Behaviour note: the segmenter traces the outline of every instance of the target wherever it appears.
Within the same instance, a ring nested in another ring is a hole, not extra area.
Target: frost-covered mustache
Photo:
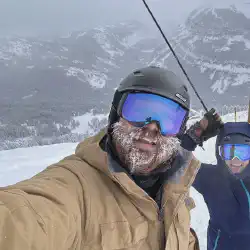
[[[159,140],[160,135],[155,132],[151,132],[151,131],[144,130],[141,128],[140,128],[137,133],[134,137],[133,139],[137,141],[140,140],[140,141],[144,141],[146,143],[153,144],[151,145],[156,145]]]
[[[161,150],[167,151],[171,151],[170,147],[171,149],[173,146],[175,151],[176,151],[179,145],[179,141],[178,139],[174,137],[170,137],[166,138],[162,137],[159,131],[155,130],[150,130],[146,128],[140,128],[136,127],[128,128],[121,122],[120,121],[113,124],[113,136],[118,140],[121,145],[121,146],[126,145],[128,146],[128,144],[132,145],[133,142],[138,140],[155,145],[159,144]]]

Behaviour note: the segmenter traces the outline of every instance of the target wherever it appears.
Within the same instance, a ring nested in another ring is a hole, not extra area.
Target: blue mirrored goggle
[[[236,156],[239,160],[244,161],[250,160],[250,145],[242,144],[225,144],[221,146],[220,145],[219,152],[220,156],[225,160],[233,160]]]
[[[142,127],[151,122],[155,121],[159,124],[161,131],[161,135],[177,135],[180,131],[186,118],[189,112],[180,105],[172,100],[155,94],[145,93],[129,93],[126,97],[120,109],[120,113],[121,117],[130,122],[136,126]]]

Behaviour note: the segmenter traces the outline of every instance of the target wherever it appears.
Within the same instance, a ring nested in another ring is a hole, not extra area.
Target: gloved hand
[[[222,121],[220,116],[216,113],[214,108],[212,108],[209,112],[205,113],[203,119],[202,119],[198,122],[197,122],[188,129],[186,133],[197,145],[202,146],[204,141],[206,141],[211,138],[215,136],[219,133],[219,130],[223,127],[224,123]]]

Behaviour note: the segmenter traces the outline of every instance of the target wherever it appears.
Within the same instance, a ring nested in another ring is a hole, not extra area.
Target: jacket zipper
[[[164,219],[164,209],[166,202],[163,204],[161,208],[158,205],[154,199],[152,199],[148,194],[148,198],[152,201],[154,205],[157,210],[158,220],[160,223],[160,230],[159,234],[160,245],[160,249],[163,250],[165,249],[165,236]],[[123,186],[116,177],[115,178],[118,182],[124,189],[127,193],[131,195]]]
[[[213,249],[214,250],[216,250],[218,245],[218,242],[220,238],[220,234],[221,232],[219,229],[217,232],[217,235]]]
[[[158,209],[158,219],[160,222],[163,221],[164,217],[164,207],[160,208],[162,209]]]
[[[245,185],[245,184],[241,178],[240,180],[241,184],[246,194],[248,202],[249,216],[250,219],[250,194],[248,190]]]
[[[165,235],[164,218],[164,212],[165,202],[161,208],[160,208],[154,199],[152,199],[148,194],[149,199],[153,202],[154,206],[157,208],[158,220],[160,224],[159,233],[160,246],[160,250],[165,250]]]

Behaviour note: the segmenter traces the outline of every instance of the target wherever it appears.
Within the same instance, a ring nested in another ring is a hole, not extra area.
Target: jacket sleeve
[[[80,215],[84,214],[83,207],[83,190],[77,176],[65,167],[59,164],[59,165],[52,166],[30,179],[4,188],[0,188],[0,249],[11,250],[19,250],[23,249],[28,250],[61,250],[76,249],[77,239],[81,225],[84,220]]]
[[[184,134],[181,139],[181,146],[185,149],[189,151],[194,151],[196,149],[197,145],[191,138],[188,134]]]
[[[214,169],[215,171],[216,166],[211,164],[204,164],[202,163],[194,181],[192,185],[197,191],[203,195],[208,189],[209,191],[209,186],[211,183],[211,178],[215,172]]]

